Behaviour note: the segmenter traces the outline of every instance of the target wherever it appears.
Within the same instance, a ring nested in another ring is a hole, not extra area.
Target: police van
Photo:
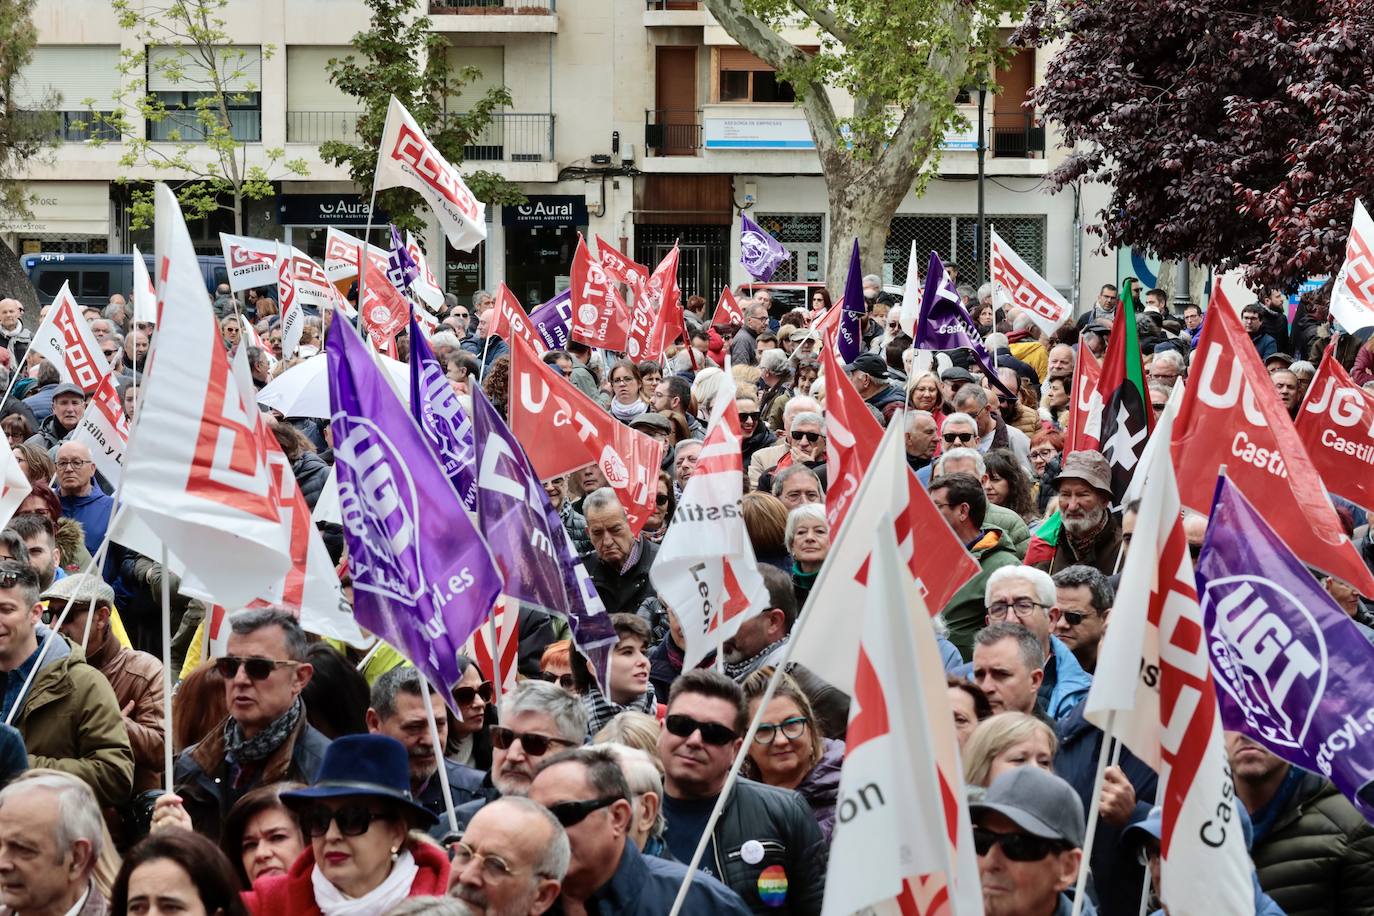
[[[112,294],[119,293],[130,299],[133,285],[133,263],[132,254],[40,253],[21,256],[21,264],[35,290],[40,305],[51,304],[65,281],[79,305],[104,307]],[[222,256],[199,256],[198,261],[208,292],[212,294],[219,283],[227,283],[227,273]],[[154,258],[149,254],[143,254],[150,276],[154,276]]]

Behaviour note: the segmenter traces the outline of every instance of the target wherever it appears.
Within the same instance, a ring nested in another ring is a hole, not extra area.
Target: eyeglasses
[[[790,433],[791,438],[793,442],[800,442],[804,439],[811,443],[816,443],[822,438],[824,434],[817,432],[795,430]]]
[[[1058,456],[1058,452],[1052,448],[1044,449],[1032,450],[1029,457],[1036,458],[1048,461]]]
[[[388,819],[388,814],[373,811],[362,805],[345,805],[335,810],[320,806],[301,811],[297,816],[303,830],[309,837],[321,837],[327,833],[331,821],[337,824],[340,832],[343,836],[355,837],[366,833],[374,821]]]
[[[92,462],[82,459],[63,459],[56,462],[55,466],[60,469],[72,469],[81,467]]]
[[[682,714],[673,714],[666,717],[664,724],[669,733],[680,738],[688,738],[695,732],[700,731],[702,740],[709,745],[724,746],[738,739],[738,734],[732,729],[718,723],[700,721]]]
[[[1080,625],[1083,621],[1094,615],[1092,614],[1061,610],[1061,616],[1069,626],[1076,627]]]
[[[755,733],[754,739],[755,743],[766,745],[772,744],[775,739],[777,732],[781,731],[784,737],[790,739],[800,738],[805,732],[810,721],[804,716],[794,716],[786,719],[779,723],[760,723]]]
[[[500,855],[480,853],[464,842],[459,841],[452,846],[452,864],[456,870],[465,868],[474,860],[478,861],[486,880],[497,881],[512,877],[520,871],[514,868]]]
[[[1023,619],[1028,617],[1036,608],[1044,608],[1048,606],[1027,598],[1020,598],[1010,602],[1002,601],[996,602],[988,606],[987,610],[989,618],[996,620],[1004,619],[1013,610],[1016,616]]]
[[[460,706],[470,705],[479,697],[486,703],[491,703],[494,695],[493,685],[491,681],[484,681],[475,687],[469,686],[461,686],[454,689],[453,694],[456,701]]]
[[[237,674],[241,665],[249,678],[255,681],[266,680],[277,667],[295,667],[301,662],[277,660],[260,657],[246,657],[224,656],[215,660],[216,671],[226,680],[232,680]]]
[[[989,854],[994,846],[1000,845],[1003,853],[1009,860],[1019,862],[1029,862],[1042,860],[1052,853],[1059,852],[1065,848],[1064,841],[1044,838],[1024,833],[996,833],[976,826],[973,830],[974,845],[977,855],[981,857]]]
[[[571,673],[561,675],[546,671],[541,671],[539,675],[540,680],[551,683],[555,683],[559,686],[566,690],[571,690],[574,686],[574,681]]]
[[[547,806],[547,810],[555,817],[564,828],[569,828],[578,824],[585,820],[588,816],[596,811],[606,808],[618,801],[622,800],[623,796],[609,796],[604,798],[576,801],[568,801],[556,803]]]
[[[501,750],[509,750],[516,740],[520,741],[523,751],[531,756],[538,757],[548,752],[551,745],[559,745],[565,747],[574,747],[577,743],[563,739],[534,733],[519,733],[505,727],[493,727],[490,736],[494,747]]]
[[[739,412],[739,418],[742,423],[756,423],[760,416],[760,411],[753,411],[751,412]]]
[[[972,442],[974,438],[974,433],[944,433],[942,436],[943,441],[948,444],[952,444],[956,442]]]

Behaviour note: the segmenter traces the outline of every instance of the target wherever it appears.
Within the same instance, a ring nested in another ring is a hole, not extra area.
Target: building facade
[[[504,282],[527,304],[546,300],[565,284],[578,233],[600,237],[651,266],[675,243],[680,244],[683,292],[715,297],[722,286],[748,280],[738,262],[738,218],[742,208],[784,242],[795,258],[778,272],[777,280],[824,280],[828,225],[826,188],[803,114],[767,65],[735,44],[697,0],[430,0],[428,12],[454,66],[477,67],[482,77],[447,104],[461,111],[491,86],[506,85],[513,100],[465,152],[464,170],[491,170],[516,183],[529,199],[520,207],[488,207],[488,240],[471,253],[450,248],[433,222],[424,241],[432,266],[448,290],[463,295]],[[248,162],[265,163],[264,150],[278,148],[307,162],[308,176],[281,176],[274,197],[247,204],[244,232],[283,240],[320,257],[329,225],[361,234],[370,204],[341,169],[319,160],[320,142],[353,137],[358,104],[329,83],[326,62],[349,54],[348,40],[368,26],[366,6],[357,0],[232,0],[225,10],[226,29],[240,57],[242,100],[230,114],[235,136],[246,141]],[[119,138],[94,146],[88,110],[113,111],[118,106],[120,51],[139,50],[104,0],[38,0],[33,14],[41,41],[21,86],[21,104],[57,109],[62,142],[49,162],[34,165],[27,177],[35,199],[33,220],[0,224],[16,251],[126,251],[131,244],[151,245],[149,232],[130,229],[126,181],[158,178],[151,168],[123,168]],[[1070,192],[1048,195],[1045,176],[1059,159],[1054,136],[1020,106],[1044,69],[1045,53],[1027,50],[995,75],[1002,92],[987,95],[985,209],[988,222],[1056,286],[1086,302],[1116,273],[1114,260],[1094,256],[1076,217],[1093,211]],[[939,173],[920,198],[908,195],[893,221],[883,264],[864,267],[900,285],[912,240],[959,266],[961,279],[976,280],[976,129],[947,135]],[[194,103],[194,96],[149,67],[148,90],[169,103]],[[196,244],[204,253],[218,253],[218,231],[233,231],[227,218],[201,221]],[[156,142],[188,128],[176,119],[132,125]],[[961,109],[977,124],[976,96]]]

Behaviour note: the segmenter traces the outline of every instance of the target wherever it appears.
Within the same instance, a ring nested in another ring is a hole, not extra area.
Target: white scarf
[[[407,850],[400,853],[386,879],[370,892],[359,898],[348,897],[323,876],[317,863],[310,874],[315,902],[325,916],[371,916],[388,912],[407,897],[419,869],[411,853]]]

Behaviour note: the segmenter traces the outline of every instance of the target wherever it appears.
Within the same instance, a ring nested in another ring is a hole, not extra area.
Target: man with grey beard
[[[1106,458],[1101,452],[1085,450],[1072,453],[1065,457],[1060,474],[1054,479],[1063,524],[1054,558],[1036,565],[1052,574],[1077,564],[1090,565],[1109,577],[1116,571],[1122,542],[1121,526],[1111,512],[1111,470]]]

